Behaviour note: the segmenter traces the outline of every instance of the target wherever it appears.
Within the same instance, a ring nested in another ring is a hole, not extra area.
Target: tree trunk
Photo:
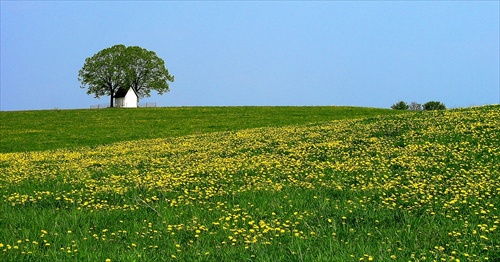
[[[113,104],[114,100],[114,96],[113,91],[110,96],[110,107],[113,108],[114,106],[114,102]]]

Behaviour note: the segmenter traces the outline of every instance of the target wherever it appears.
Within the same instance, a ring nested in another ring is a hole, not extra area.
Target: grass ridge
[[[10,152],[35,151],[60,148],[73,148],[81,146],[93,146],[121,141],[137,140],[149,138],[176,137],[185,135],[227,131],[269,126],[281,126],[322,122],[338,119],[355,118],[386,114],[397,114],[402,112],[388,109],[330,106],[321,107],[186,107],[142,108],[134,109],[114,108],[98,110],[93,109],[75,110],[51,110],[8,112],[0,112],[0,153]]]

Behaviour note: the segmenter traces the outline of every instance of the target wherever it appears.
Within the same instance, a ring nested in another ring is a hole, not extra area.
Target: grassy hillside
[[[0,261],[159,261],[170,259],[187,261],[500,261],[500,106],[343,120],[300,126],[270,127],[129,142],[93,147],[0,154]]]
[[[221,131],[236,130],[267,126],[278,126],[293,125],[334,120],[400,113],[400,111],[382,109],[351,107],[180,107],[174,108],[107,109],[103,110],[63,110],[0,112],[0,152],[15,152],[108,144],[119,141],[126,141],[142,139],[172,137]]]

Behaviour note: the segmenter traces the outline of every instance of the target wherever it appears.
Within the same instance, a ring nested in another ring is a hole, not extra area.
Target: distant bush
[[[407,103],[403,101],[399,101],[391,106],[392,109],[397,110],[408,110],[408,109],[413,111],[430,110],[445,110],[446,106],[442,103],[438,101],[430,101],[424,104],[423,105],[416,102],[412,102],[408,105]]]
[[[413,111],[421,111],[422,109],[422,105],[418,103],[414,102],[411,102],[409,106],[409,109]]]
[[[392,105],[391,108],[397,110],[407,110],[409,107],[407,103],[403,101],[399,101],[398,103]]]
[[[446,108],[446,106],[442,103],[438,101],[429,101],[423,105],[423,109],[426,110],[445,110]]]

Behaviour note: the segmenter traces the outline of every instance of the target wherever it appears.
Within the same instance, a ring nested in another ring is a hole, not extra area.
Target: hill
[[[0,154],[0,252],[0,260],[5,261],[135,261],[159,261],[169,259],[184,261],[415,261],[500,261],[499,227],[500,223],[500,106],[489,106],[465,109],[339,120],[315,124],[257,128],[115,143],[102,146]]]
[[[401,113],[401,111],[383,109],[352,107],[172,107],[170,108],[158,108],[83,110],[52,110],[32,111],[0,112],[0,152],[16,152],[99,145],[132,140],[171,137],[222,131],[239,130],[258,127],[295,125],[343,119],[395,114]]]

